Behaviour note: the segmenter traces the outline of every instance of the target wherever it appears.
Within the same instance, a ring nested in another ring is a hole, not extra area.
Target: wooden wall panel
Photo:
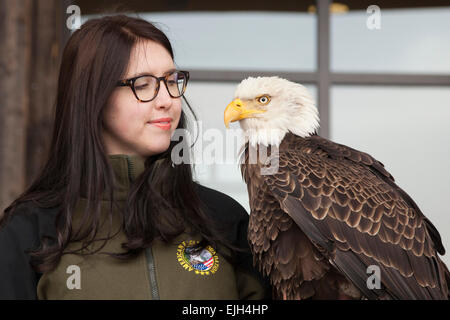
[[[57,86],[57,79],[61,53],[69,34],[65,24],[65,15],[66,7],[72,2],[63,0],[3,0],[0,9],[0,38],[2,42],[0,49],[0,216],[6,207],[25,190],[40,169],[46,156],[48,145],[50,141]]]
[[[31,46],[31,26],[32,4],[31,0],[16,1],[12,0],[3,0],[0,9],[0,38],[2,42],[0,49],[0,206],[2,213],[4,207],[23,191],[26,179],[26,127],[29,107],[29,81]]]

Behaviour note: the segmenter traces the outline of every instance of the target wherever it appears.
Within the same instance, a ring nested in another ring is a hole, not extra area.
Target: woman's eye
[[[269,97],[265,96],[262,96],[258,98],[258,102],[263,104],[267,104],[270,100]]]
[[[147,86],[148,88],[148,84],[142,84],[144,85],[135,86],[136,91],[137,90],[141,90],[146,88]]]

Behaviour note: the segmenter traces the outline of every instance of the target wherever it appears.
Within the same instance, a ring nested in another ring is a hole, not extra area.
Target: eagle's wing
[[[366,165],[372,172],[380,177],[384,181],[392,186],[400,195],[414,210],[418,215],[423,217],[424,221],[432,239],[436,249],[442,256],[446,253],[439,233],[435,227],[423,214],[413,199],[402,189],[397,185],[395,183],[394,177],[385,169],[383,163],[373,158],[371,155],[341,144],[339,144],[324,138],[317,135],[311,136],[311,142],[318,145],[323,150],[332,158],[339,160],[344,158],[353,162]]]
[[[289,215],[316,246],[325,253],[330,261],[369,298],[378,298],[385,294],[384,289],[392,298],[405,299],[447,299],[448,290],[445,278],[445,266],[437,255],[435,245],[428,229],[428,224],[424,217],[415,210],[413,205],[394,187],[393,178],[381,167],[377,169],[392,183],[387,183],[374,169],[369,163],[342,158],[338,161],[333,157],[323,157],[289,148],[279,152],[279,168],[276,174],[261,176],[271,193],[279,202],[282,209]],[[366,273],[369,265],[379,266],[384,290],[368,290],[367,280],[370,275]]]

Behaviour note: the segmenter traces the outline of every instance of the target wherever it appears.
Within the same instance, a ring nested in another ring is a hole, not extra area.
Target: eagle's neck
[[[250,129],[245,131],[245,145],[249,144],[252,147],[274,147],[279,148],[281,144],[285,139],[285,138],[289,137],[289,140],[296,139],[301,139],[299,140],[307,139],[318,134],[316,130],[303,136],[298,135],[290,132],[286,130],[276,129]]]
[[[257,129],[249,129],[245,131],[245,142],[248,142],[252,147],[263,146],[267,147],[272,146],[279,147],[287,132],[286,130],[276,129],[270,129],[261,128]]]

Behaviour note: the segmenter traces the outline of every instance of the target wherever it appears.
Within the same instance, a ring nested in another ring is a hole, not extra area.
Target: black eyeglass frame
[[[135,77],[118,81],[116,85],[120,87],[122,86],[126,86],[130,87],[137,100],[140,102],[149,102],[153,100],[157,97],[160,87],[160,82],[163,81],[166,86],[167,90],[169,94],[172,98],[178,98],[182,96],[185,92],[188,82],[190,76],[188,71],[179,70],[175,70],[165,76],[159,77],[149,74],[142,75]],[[144,77],[148,77],[149,76],[155,78],[157,82],[154,98],[147,100],[143,100],[139,98],[136,92],[134,85],[137,79]],[[185,80],[182,93],[178,96],[174,96],[170,93],[169,89],[167,82],[169,76],[176,72],[183,73],[185,77]]]

